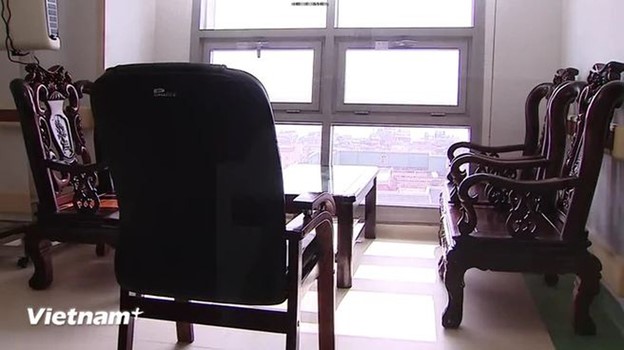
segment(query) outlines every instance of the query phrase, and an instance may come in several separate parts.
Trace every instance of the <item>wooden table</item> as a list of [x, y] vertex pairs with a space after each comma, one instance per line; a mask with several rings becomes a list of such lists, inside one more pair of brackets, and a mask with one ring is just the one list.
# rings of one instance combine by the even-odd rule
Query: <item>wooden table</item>
[[[352, 287], [353, 261], [353, 246], [357, 237], [364, 231], [365, 238], [375, 239], [376, 213], [376, 178], [379, 168], [370, 166], [351, 166], [345, 165], [325, 166], [296, 164], [286, 168], [283, 173], [287, 213], [297, 213], [292, 204], [295, 197], [302, 193], [309, 192], [327, 192], [333, 195], [336, 205], [336, 214], [338, 223], [337, 236], [337, 287], [342, 288], [348, 288]], [[364, 222], [354, 221], [354, 208], [365, 201]]]

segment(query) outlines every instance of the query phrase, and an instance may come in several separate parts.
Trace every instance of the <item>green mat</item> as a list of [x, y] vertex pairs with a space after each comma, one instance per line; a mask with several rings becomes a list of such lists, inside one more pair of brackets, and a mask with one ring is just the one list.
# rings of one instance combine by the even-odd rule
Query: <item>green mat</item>
[[525, 280], [543, 321], [547, 327], [554, 345], [557, 350], [595, 349], [600, 350], [624, 350], [624, 311], [621, 306], [604, 287], [592, 305], [591, 314], [597, 326], [597, 336], [580, 336], [574, 335], [572, 324], [572, 294], [575, 276], [571, 275], [562, 276], [557, 286], [553, 288], [546, 286], [541, 275], [526, 275]]

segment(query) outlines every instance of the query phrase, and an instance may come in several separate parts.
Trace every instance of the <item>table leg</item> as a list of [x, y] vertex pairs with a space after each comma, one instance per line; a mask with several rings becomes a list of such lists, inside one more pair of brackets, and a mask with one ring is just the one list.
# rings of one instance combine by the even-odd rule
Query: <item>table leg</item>
[[353, 264], [352, 260], [353, 252], [353, 203], [337, 203], [337, 217], [338, 221], [337, 242], [337, 288], [350, 288], [352, 285], [352, 276]]
[[376, 239], [376, 191], [376, 176], [373, 180], [373, 186], [367, 194], [365, 200], [365, 224], [364, 228], [365, 238], [370, 239]]

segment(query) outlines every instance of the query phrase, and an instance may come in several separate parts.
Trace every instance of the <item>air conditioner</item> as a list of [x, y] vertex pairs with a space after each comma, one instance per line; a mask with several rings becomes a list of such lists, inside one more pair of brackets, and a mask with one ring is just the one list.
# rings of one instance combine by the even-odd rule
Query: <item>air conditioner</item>
[[[14, 48], [21, 51], [40, 50], [56, 50], [60, 49], [60, 43], [58, 27], [58, 9], [56, 0], [0, 0], [3, 2], [5, 10], [2, 18], [9, 20], [9, 32], [12, 39]], [[0, 34], [2, 34], [2, 44], [0, 48], [6, 49], [5, 43], [6, 33], [4, 23], [1, 24]], [[9, 17], [9, 9], [10, 11], [10, 20]]]

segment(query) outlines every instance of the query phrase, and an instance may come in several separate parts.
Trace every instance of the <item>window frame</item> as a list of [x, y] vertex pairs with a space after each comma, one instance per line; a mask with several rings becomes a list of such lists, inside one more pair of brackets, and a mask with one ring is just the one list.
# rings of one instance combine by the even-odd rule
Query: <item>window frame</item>
[[214, 41], [204, 40], [202, 47], [203, 52], [202, 57], [202, 62], [210, 63], [211, 57], [211, 52], [217, 50], [248, 50], [252, 49], [269, 50], [313, 50], [314, 54], [313, 60], [312, 85], [311, 90], [312, 94], [310, 103], [302, 102], [272, 102], [272, 106], [274, 110], [284, 111], [288, 113], [298, 113], [301, 111], [319, 111], [320, 99], [320, 80], [317, 78], [320, 74], [321, 67], [322, 45], [321, 41], [276, 41], [254, 40], [251, 38], [241, 38], [240, 40]]
[[[338, 74], [336, 78], [337, 85], [336, 102], [335, 110], [364, 114], [370, 114], [370, 112], [405, 113], [428, 113], [432, 115], [460, 114], [465, 113], [466, 101], [467, 80], [465, 74], [467, 67], [467, 57], [468, 43], [464, 40], [428, 40], [424, 38], [405, 38], [398, 40], [391, 39], [370, 41], [342, 41], [338, 43]], [[458, 83], [458, 101], [457, 105], [399, 104], [372, 104], [345, 103], [346, 61], [346, 51], [352, 49], [391, 50], [414, 49], [455, 49], [459, 50]], [[377, 47], [384, 46], [384, 48]]]
[[[287, 124], [322, 124], [321, 165], [327, 166], [332, 164], [331, 158], [332, 126], [450, 126], [469, 127], [472, 142], [481, 142], [484, 92], [484, 76], [486, 61], [492, 59], [485, 57], [485, 34], [486, 0], [473, 0], [473, 27], [401, 28], [335, 28], [337, 0], [323, 0], [328, 2], [326, 28], [294, 29], [256, 29], [244, 30], [236, 29], [204, 30], [200, 29], [201, 5], [203, 0], [193, 0], [190, 54], [191, 62], [202, 62], [203, 45], [216, 43], [241, 41], [288, 42], [321, 42], [319, 75], [314, 79], [320, 85], [318, 110], [292, 109], [284, 109], [273, 104], [276, 123]], [[464, 109], [455, 113], [439, 112], [420, 108], [414, 109], [415, 105], [410, 105], [410, 111], [406, 112], [394, 110], [372, 108], [365, 113], [351, 110], [340, 110], [337, 96], [340, 89], [337, 78], [339, 74], [339, 44], [345, 42], [372, 42], [385, 40], [405, 40], [443, 42], [464, 42], [466, 47], [464, 55], [460, 55], [464, 61], [460, 75], [465, 81], [460, 84], [460, 92], [463, 84]], [[425, 222], [430, 223], [437, 209], [430, 207], [417, 208], [409, 207], [397, 207], [378, 205], [378, 221]]]

